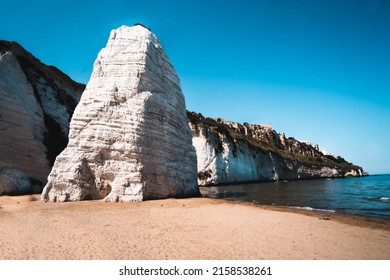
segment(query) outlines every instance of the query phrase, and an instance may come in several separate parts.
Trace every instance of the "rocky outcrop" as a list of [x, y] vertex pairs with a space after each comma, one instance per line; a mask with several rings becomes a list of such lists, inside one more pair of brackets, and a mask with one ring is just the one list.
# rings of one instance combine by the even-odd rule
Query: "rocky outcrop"
[[84, 85], [76, 83], [67, 76], [54, 67], [45, 65], [35, 58], [18, 44], [14, 42], [0, 41], [0, 172], [0, 194], [12, 194], [39, 193], [46, 183], [48, 174], [56, 156], [63, 150], [67, 143], [70, 118], [84, 88]]
[[182, 197], [198, 195], [196, 156], [191, 139], [191, 132], [186, 115], [185, 104], [179, 80], [158, 39], [152, 32], [140, 25], [130, 27], [123, 26], [111, 32], [107, 45], [99, 54], [95, 62], [92, 75], [71, 120], [68, 146], [57, 158], [42, 194], [42, 201], [71, 201], [87, 199], [103, 199], [107, 201], [134, 201], [172, 197]]
[[[240, 124], [219, 119], [206, 118], [199, 114], [188, 113], [196, 154], [190, 143], [191, 135], [185, 116], [185, 105], [179, 81], [157, 38], [148, 30], [139, 25], [132, 28], [123, 27], [112, 32], [106, 48], [101, 51], [94, 65], [94, 71], [83, 98], [72, 121], [71, 140], [67, 148], [58, 159], [42, 196], [43, 200], [59, 201], [103, 198], [108, 201], [122, 201], [197, 195], [196, 176], [196, 161], [198, 165], [198, 182], [202, 185], [226, 184], [242, 182], [304, 179], [308, 178], [362, 176], [364, 170], [326, 152], [309, 142], [301, 142], [277, 133], [270, 126], [260, 125]], [[56, 157], [67, 146], [70, 118], [85, 86], [74, 81], [54, 67], [44, 65], [15, 42], [0, 41], [0, 194], [20, 194], [41, 192]]]
[[193, 143], [196, 149], [198, 161], [198, 179], [200, 185], [206, 185], [227, 184], [243, 182], [253, 182], [318, 178], [331, 178], [351, 176], [363, 176], [363, 171], [361, 167], [355, 166], [341, 158], [323, 154], [318, 146], [298, 141], [293, 138], [286, 138], [284, 134], [278, 134], [268, 125], [251, 125], [247, 123], [240, 124], [219, 119], [206, 118], [199, 114], [189, 112], [188, 116], [193, 136]]

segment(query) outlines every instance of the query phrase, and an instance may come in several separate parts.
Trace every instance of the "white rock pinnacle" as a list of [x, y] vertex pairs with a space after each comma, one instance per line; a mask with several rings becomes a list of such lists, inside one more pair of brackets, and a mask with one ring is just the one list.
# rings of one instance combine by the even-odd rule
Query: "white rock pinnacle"
[[185, 108], [185, 104], [179, 80], [158, 39], [152, 32], [140, 25], [130, 27], [123, 26], [111, 32], [107, 45], [100, 52], [95, 62], [92, 75], [71, 120], [68, 147], [57, 157], [42, 195], [42, 201], [71, 201], [87, 199], [103, 199], [107, 201], [135, 201], [173, 197], [184, 197], [198, 195], [197, 174], [197, 161]]

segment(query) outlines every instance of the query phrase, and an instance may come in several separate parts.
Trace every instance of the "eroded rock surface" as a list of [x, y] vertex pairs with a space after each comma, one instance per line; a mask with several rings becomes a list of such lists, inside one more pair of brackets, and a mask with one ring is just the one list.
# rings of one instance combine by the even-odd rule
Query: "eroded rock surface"
[[42, 191], [55, 158], [65, 147], [68, 141], [69, 125], [70, 118], [84, 88], [84, 85], [76, 83], [56, 68], [47, 66], [35, 58], [18, 44], [14, 42], [0, 41], [0, 171], [0, 194], [15, 194], [38, 193]]
[[200, 185], [210, 185], [227, 184], [243, 182], [254, 182], [319, 178], [333, 178], [364, 175], [363, 169], [348, 162], [342, 158], [323, 153], [318, 146], [298, 141], [293, 138], [286, 138], [284, 134], [277, 133], [270, 126], [264, 125], [239, 124], [221, 119], [206, 118], [199, 114], [189, 112], [188, 116], [193, 134], [193, 143], [196, 149], [198, 161], [198, 179]]
[[186, 114], [184, 98], [180, 86], [180, 82], [157, 37], [149, 30], [139, 25], [131, 27], [123, 26], [111, 32], [107, 45], [100, 52], [95, 62], [92, 75], [71, 120], [68, 146], [57, 158], [42, 194], [42, 201], [71, 201], [89, 199], [103, 199], [107, 201], [134, 201], [172, 197], [185, 197], [198, 195], [196, 154], [192, 142], [192, 137]]

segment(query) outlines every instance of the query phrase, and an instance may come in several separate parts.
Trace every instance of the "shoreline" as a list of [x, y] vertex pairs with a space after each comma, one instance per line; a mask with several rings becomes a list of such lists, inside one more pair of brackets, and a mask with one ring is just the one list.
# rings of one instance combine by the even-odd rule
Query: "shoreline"
[[355, 214], [333, 210], [324, 210], [324, 211], [315, 209], [313, 210], [304, 209], [305, 207], [284, 206], [272, 205], [265, 205], [259, 204], [252, 202], [243, 201], [232, 199], [228, 199], [214, 198], [205, 196], [204, 198], [219, 200], [222, 200], [228, 202], [246, 205], [251, 206], [258, 207], [264, 210], [276, 211], [290, 213], [294, 213], [326, 220], [332, 220], [346, 224], [362, 227], [369, 227], [367, 228], [390, 230], [390, 218], [379, 217], [360, 214]]
[[346, 212], [342, 212], [338, 211], [332, 212], [317, 210], [309, 210], [296, 208], [288, 206], [278, 206], [258, 205], [267, 209], [277, 211], [295, 213], [313, 217], [317, 217], [321, 219], [326, 218], [324, 219], [334, 220], [343, 223], [356, 226], [362, 227], [366, 227], [375, 229], [379, 229], [390, 230], [390, 219], [381, 217], [378, 217], [360, 214], [354, 214]]
[[246, 259], [390, 259], [390, 220], [342, 213], [328, 213], [281, 207], [258, 205], [246, 202], [207, 198], [167, 199], [128, 203], [108, 203], [100, 201], [90, 201], [55, 203], [42, 203], [39, 194], [29, 196], [0, 196], [0, 248], [0, 259], [33, 259], [37, 260], [50, 259], [144, 259]]
[[358, 217], [360, 216], [373, 218], [373, 220], [380, 219], [390, 219], [390, 215], [388, 207], [390, 196], [388, 185], [389, 179], [389, 175], [372, 175], [365, 178], [361, 177], [357, 178], [344, 178], [328, 180], [311, 178], [293, 181], [283, 181], [267, 183], [243, 184], [235, 185], [200, 187], [202, 194], [212, 198], [218, 198], [245, 201], [256, 204], [297, 209], [301, 208], [318, 212], [335, 212], [338, 214], [345, 214]]

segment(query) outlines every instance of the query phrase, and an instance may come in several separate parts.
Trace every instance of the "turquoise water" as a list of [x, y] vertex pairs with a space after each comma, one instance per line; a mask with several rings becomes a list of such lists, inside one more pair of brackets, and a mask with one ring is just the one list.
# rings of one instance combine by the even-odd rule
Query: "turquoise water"
[[343, 212], [362, 215], [379, 217], [390, 218], [390, 175], [375, 175], [371, 176], [356, 178], [303, 180], [299, 181], [256, 183], [205, 187], [201, 187], [202, 194], [209, 197], [238, 200], [250, 202], [263, 205], [271, 205], [293, 207], [316, 211]]

